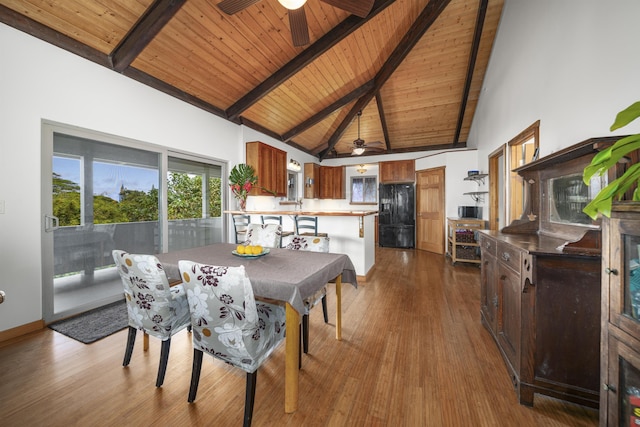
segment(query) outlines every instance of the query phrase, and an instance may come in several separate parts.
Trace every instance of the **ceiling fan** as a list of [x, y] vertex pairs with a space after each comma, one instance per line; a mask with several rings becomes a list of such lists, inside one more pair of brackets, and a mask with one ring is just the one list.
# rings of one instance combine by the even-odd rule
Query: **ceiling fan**
[[[308, 27], [305, 12], [303, 7], [307, 0], [278, 0], [279, 3], [288, 9], [289, 19], [293, 43], [294, 46], [303, 46], [309, 43]], [[330, 5], [344, 10], [354, 15], [364, 18], [368, 15], [373, 5], [375, 0], [320, 0]], [[260, 1], [261, 0], [224, 0], [217, 4], [219, 8], [228, 15], [232, 15]]]
[[379, 147], [383, 143], [379, 141], [368, 143], [370, 144], [365, 144], [364, 140], [360, 138], [360, 121], [361, 111], [358, 111], [357, 115], [358, 123], [358, 135], [357, 139], [353, 141], [352, 155], [360, 155], [364, 153], [366, 149], [377, 151], [384, 151], [383, 148]]

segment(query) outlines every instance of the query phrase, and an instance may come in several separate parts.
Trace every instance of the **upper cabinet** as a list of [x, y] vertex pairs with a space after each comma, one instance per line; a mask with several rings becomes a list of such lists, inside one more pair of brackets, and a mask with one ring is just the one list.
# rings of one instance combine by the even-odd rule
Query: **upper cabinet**
[[342, 199], [346, 198], [345, 183], [345, 177], [346, 171], [344, 166], [333, 167], [325, 166], [321, 166], [315, 163], [304, 163], [304, 197], [310, 199]]
[[313, 163], [304, 163], [304, 198], [311, 199], [316, 199], [320, 197], [320, 186], [319, 182], [320, 172], [320, 165]]
[[415, 161], [413, 159], [409, 160], [389, 161], [379, 163], [379, 178], [381, 183], [392, 183], [415, 182]]
[[340, 166], [336, 167], [320, 166], [319, 173], [320, 171], [320, 199], [345, 199], [345, 166]]
[[285, 151], [276, 148], [258, 141], [246, 143], [246, 162], [254, 168], [258, 177], [257, 185], [251, 190], [250, 195], [260, 196], [262, 195], [283, 196], [287, 196], [287, 178], [286, 161], [287, 155]]

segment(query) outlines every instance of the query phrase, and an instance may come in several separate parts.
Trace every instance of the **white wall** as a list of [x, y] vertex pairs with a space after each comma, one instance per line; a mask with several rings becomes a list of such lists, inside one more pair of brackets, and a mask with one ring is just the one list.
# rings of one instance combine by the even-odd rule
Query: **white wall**
[[640, 2], [636, 0], [506, 0], [501, 21], [468, 142], [469, 146], [478, 148], [479, 168], [486, 171], [490, 153], [536, 121], [540, 120], [540, 153], [541, 157], [589, 138], [640, 132], [640, 122], [611, 134], [609, 128], [618, 112], [640, 99], [640, 58], [636, 31], [640, 9]]

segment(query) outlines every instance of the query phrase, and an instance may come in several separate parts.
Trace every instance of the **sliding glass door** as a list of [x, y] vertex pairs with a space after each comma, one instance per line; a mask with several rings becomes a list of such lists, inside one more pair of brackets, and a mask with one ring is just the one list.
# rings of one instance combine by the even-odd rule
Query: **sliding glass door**
[[223, 241], [222, 236], [223, 230], [221, 210], [222, 166], [191, 159], [169, 156], [168, 161], [167, 186], [168, 251], [203, 246]]
[[156, 146], [71, 128], [67, 129], [45, 124], [43, 128], [43, 285], [43, 317], [46, 323], [122, 299], [122, 286], [111, 255], [113, 249], [121, 249], [133, 253], [151, 254], [221, 242], [224, 238], [221, 193], [224, 164], [177, 153], [170, 154]]

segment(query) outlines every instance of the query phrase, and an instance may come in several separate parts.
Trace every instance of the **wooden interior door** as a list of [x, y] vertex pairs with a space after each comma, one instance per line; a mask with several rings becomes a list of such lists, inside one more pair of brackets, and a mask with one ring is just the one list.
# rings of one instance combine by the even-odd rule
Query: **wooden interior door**
[[445, 186], [444, 167], [440, 167], [417, 172], [416, 193], [416, 248], [422, 250], [433, 252], [439, 254], [444, 254], [445, 204]]

